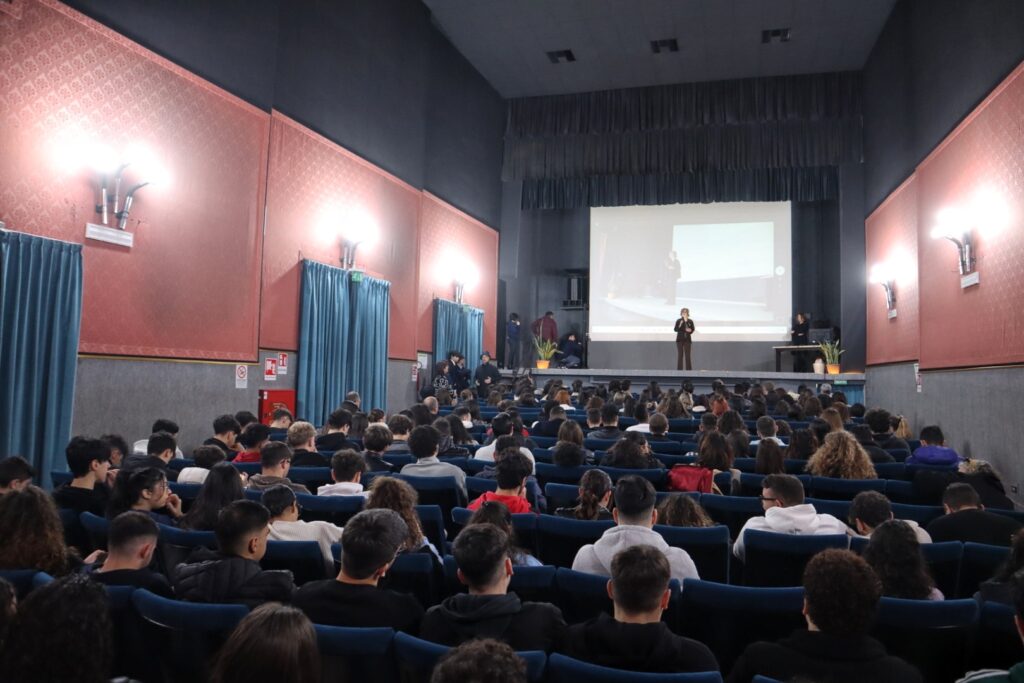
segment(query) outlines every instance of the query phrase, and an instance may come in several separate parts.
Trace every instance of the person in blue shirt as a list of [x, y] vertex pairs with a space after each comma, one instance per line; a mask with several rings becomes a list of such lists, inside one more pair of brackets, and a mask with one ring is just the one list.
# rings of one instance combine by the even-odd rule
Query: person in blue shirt
[[561, 363], [563, 367], [575, 368], [581, 366], [583, 351], [583, 347], [578, 341], [575, 333], [569, 333], [564, 341], [563, 340], [560, 346]]
[[943, 431], [939, 426], [931, 425], [923, 428], [920, 433], [921, 446], [906, 460], [906, 464], [915, 464], [939, 466], [955, 466], [960, 462], [961, 458], [955, 450], [945, 446]]
[[520, 339], [521, 323], [518, 313], [512, 312], [509, 317], [506, 328], [506, 358], [505, 367], [513, 369], [519, 366], [520, 362]]

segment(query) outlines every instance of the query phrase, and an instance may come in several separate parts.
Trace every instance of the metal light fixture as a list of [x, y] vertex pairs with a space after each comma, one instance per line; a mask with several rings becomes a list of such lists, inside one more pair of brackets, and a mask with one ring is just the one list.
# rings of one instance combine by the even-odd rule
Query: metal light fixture
[[375, 221], [366, 211], [355, 208], [350, 208], [342, 212], [331, 209], [328, 214], [333, 215], [342, 224], [338, 233], [341, 250], [341, 256], [340, 260], [343, 270], [354, 270], [357, 251], [360, 245], [372, 243], [376, 239], [377, 233], [377, 227]]
[[469, 262], [461, 255], [451, 255], [450, 259], [445, 259], [445, 263], [454, 263], [458, 264], [458, 269], [452, 280], [454, 288], [454, 299], [456, 303], [462, 304], [466, 287], [474, 287], [478, 281], [479, 275], [475, 266]]
[[896, 317], [896, 282], [895, 269], [891, 263], [877, 263], [871, 269], [870, 275], [869, 279], [871, 283], [879, 284], [883, 287], [886, 298], [886, 308], [890, 319]]
[[958, 254], [958, 270], [961, 277], [974, 271], [975, 261], [972, 230], [966, 214], [962, 209], [955, 207], [950, 207], [938, 212], [938, 222], [931, 232], [931, 236], [936, 239], [947, 239], [956, 246]]
[[958, 271], [961, 277], [962, 287], [978, 284], [978, 274], [976, 270], [975, 239], [978, 232], [987, 239], [1003, 231], [1010, 223], [1010, 213], [1007, 205], [1001, 194], [989, 187], [983, 186], [976, 190], [969, 200], [962, 205], [946, 207], [938, 212], [935, 225], [931, 232], [933, 238], [947, 239], [956, 246], [958, 255]]
[[[164, 184], [166, 179], [163, 167], [154, 161], [150, 153], [142, 147], [136, 146], [130, 147], [120, 162], [114, 161], [115, 155], [106, 146], [94, 146], [89, 152], [89, 162], [100, 175], [99, 199], [96, 208], [104, 226], [108, 226], [111, 212], [118, 221], [117, 226], [118, 230], [125, 230], [136, 193], [142, 188], [152, 184]], [[128, 190], [121, 206], [121, 187], [128, 167], [133, 167], [139, 171], [140, 180]], [[110, 184], [113, 175], [113, 193], [111, 197]]]

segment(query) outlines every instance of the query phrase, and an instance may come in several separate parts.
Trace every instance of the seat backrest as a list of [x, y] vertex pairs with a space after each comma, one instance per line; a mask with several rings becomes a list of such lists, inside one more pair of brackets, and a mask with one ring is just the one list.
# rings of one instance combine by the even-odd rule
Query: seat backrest
[[59, 471], [51, 471], [50, 474], [52, 484], [54, 488], [66, 484], [70, 484], [73, 479], [73, 475], [69, 472]]
[[649, 441], [650, 449], [656, 454], [683, 455], [682, 445], [681, 443], [673, 440], [664, 441], [660, 440]]
[[563, 518], [550, 515], [540, 515], [537, 522], [537, 548], [539, 559], [546, 564], [562, 567], [571, 567], [577, 553], [580, 548], [599, 539], [603, 533], [615, 524], [611, 521], [588, 521]]
[[890, 655], [901, 657], [917, 667], [926, 681], [952, 681], [962, 676], [967, 670], [972, 643], [972, 636], [980, 618], [978, 604], [971, 599], [938, 601], [928, 600], [908, 600], [882, 597], [872, 633], [885, 644]]
[[895, 519], [904, 520], [911, 520], [916, 522], [921, 526], [925, 526], [932, 520], [942, 516], [944, 509], [940, 506], [918, 505], [895, 502], [891, 504], [893, 514]]
[[870, 491], [885, 492], [885, 481], [880, 479], [871, 479], [855, 480], [813, 476], [810, 481], [809, 494], [816, 499], [835, 500], [850, 500], [862, 491]]
[[932, 576], [938, 589], [947, 597], [954, 598], [958, 589], [960, 568], [964, 552], [964, 544], [957, 541], [942, 542], [925, 544], [920, 545], [922, 554], [929, 567]]
[[578, 683], [583, 680], [592, 683], [721, 683], [723, 676], [718, 672], [684, 673], [640, 673], [605, 667], [580, 661], [558, 654], [552, 654], [548, 659], [547, 682], [552, 683]]
[[535, 464], [535, 473], [538, 480], [542, 486], [549, 482], [553, 482], [571, 484], [577, 484], [582, 476], [587, 470], [592, 469], [592, 466], [567, 467], [562, 467], [551, 464], [539, 462]]
[[471, 501], [487, 492], [492, 492], [497, 490], [497, 483], [496, 479], [480, 477], [468, 476], [466, 479], [466, 486], [469, 500]]
[[653, 469], [636, 469], [609, 467], [603, 466], [599, 468], [606, 472], [614, 482], [625, 476], [638, 476], [650, 481], [655, 488], [664, 489], [666, 481], [666, 470], [661, 468]]
[[968, 668], [972, 670], [985, 669], [1009, 669], [1021, 660], [1021, 640], [1015, 624], [1016, 611], [1013, 606], [987, 601], [981, 604], [977, 644], [972, 663]]
[[250, 611], [245, 605], [225, 604], [209, 604], [180, 601], [161, 597], [144, 589], [138, 589], [133, 592], [132, 601], [140, 615], [148, 621], [168, 629], [186, 631], [215, 632], [230, 632]]
[[999, 569], [1009, 558], [1009, 547], [999, 546], [969, 542], [964, 544], [964, 549], [961, 561], [958, 585], [955, 597], [962, 598], [971, 597], [978, 590], [981, 583], [993, 577]]
[[296, 494], [296, 501], [299, 505], [301, 510], [300, 517], [305, 521], [325, 521], [343, 527], [351, 517], [363, 510], [366, 500], [366, 496], [352, 495], [348, 496], [334, 495], [327, 495], [321, 496], [305, 494]]
[[747, 530], [744, 534], [745, 561], [744, 568], [744, 581], [749, 586], [800, 586], [804, 568], [812, 556], [827, 548], [838, 548], [847, 549], [849, 545], [849, 537], [844, 534], [816, 535], [795, 535], [756, 530]]
[[701, 495], [700, 501], [701, 505], [713, 520], [720, 524], [724, 524], [729, 528], [731, 537], [735, 539], [748, 519], [765, 514], [763, 505], [758, 498], [709, 494]]
[[548, 503], [548, 510], [551, 512], [560, 507], [572, 507], [576, 502], [579, 495], [579, 487], [576, 485], [552, 482], [544, 485], [544, 493]]
[[591, 450], [597, 450], [606, 451], [616, 444], [618, 439], [610, 439], [584, 438], [584, 447]]
[[109, 521], [105, 518], [89, 512], [83, 512], [79, 517], [80, 521], [88, 536], [93, 547], [99, 549], [106, 549], [107, 543], [107, 535], [109, 527]]
[[727, 583], [729, 579], [729, 566], [731, 554], [729, 528], [723, 525], [701, 528], [689, 528], [660, 525], [655, 525], [653, 530], [660, 534], [670, 546], [680, 548], [686, 551], [697, 566], [699, 575], [703, 580]]
[[[567, 622], [571, 624], [583, 622], [598, 616], [603, 612], [612, 615], [614, 608], [613, 603], [607, 592], [608, 577], [580, 572], [565, 568], [559, 568], [554, 576], [559, 605]], [[670, 598], [670, 605], [662, 619], [671, 625], [676, 618], [680, 586], [679, 581], [674, 579], [669, 582]]]
[[332, 482], [330, 467], [292, 467], [288, 472], [288, 479], [294, 483], [304, 485], [309, 491], [316, 491], [318, 487]]
[[268, 541], [266, 552], [259, 565], [265, 570], [288, 570], [292, 572], [296, 586], [309, 582], [328, 578], [325, 559], [318, 543], [314, 541]]
[[440, 506], [436, 505], [426, 505], [422, 504], [415, 507], [417, 513], [419, 517], [424, 534], [428, 539], [440, 553], [444, 553], [446, 535], [444, 513]]
[[385, 588], [414, 595], [425, 609], [439, 602], [441, 597], [443, 580], [441, 566], [430, 551], [422, 550], [414, 553], [402, 553], [396, 557], [381, 585]]

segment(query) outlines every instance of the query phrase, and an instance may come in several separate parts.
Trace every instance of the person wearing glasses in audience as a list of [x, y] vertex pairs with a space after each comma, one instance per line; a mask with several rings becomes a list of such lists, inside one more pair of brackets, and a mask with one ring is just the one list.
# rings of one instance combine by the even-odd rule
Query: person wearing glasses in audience
[[261, 473], [248, 478], [247, 488], [261, 490], [280, 484], [287, 486], [297, 493], [311, 493], [304, 485], [291, 482], [287, 477], [291, 466], [292, 452], [286, 443], [272, 441], [263, 446], [260, 453]]

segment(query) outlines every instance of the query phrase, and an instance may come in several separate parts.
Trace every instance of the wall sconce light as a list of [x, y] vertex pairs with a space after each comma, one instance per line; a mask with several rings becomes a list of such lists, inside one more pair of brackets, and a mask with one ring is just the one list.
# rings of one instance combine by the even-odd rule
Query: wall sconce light
[[466, 286], [473, 288], [477, 283], [479, 279], [479, 275], [474, 265], [467, 262], [460, 263], [459, 270], [453, 277], [454, 295], [454, 299], [456, 303], [462, 304]]
[[994, 236], [1006, 228], [1010, 221], [1009, 211], [1001, 195], [988, 187], [983, 187], [976, 191], [970, 200], [963, 206], [950, 206], [939, 211], [936, 217], [936, 224], [930, 235], [936, 239], [947, 239], [956, 246], [958, 255], [958, 271], [961, 277], [961, 287], [965, 288], [979, 283], [979, 275], [976, 269], [975, 232], [987, 237]]
[[886, 306], [890, 319], [896, 317], [896, 281], [891, 268], [888, 263], [878, 263], [872, 267], [870, 275], [870, 282], [881, 285], [885, 291], [886, 299]]
[[352, 209], [344, 213], [341, 218], [342, 226], [340, 233], [340, 244], [342, 253], [340, 261], [343, 269], [348, 270], [354, 269], [357, 250], [360, 245], [372, 243], [376, 239], [377, 233], [377, 228], [375, 223], [369, 215], [364, 211]]
[[[111, 213], [118, 221], [117, 226], [118, 230], [125, 230], [136, 192], [147, 185], [156, 184], [165, 184], [167, 180], [165, 170], [144, 147], [132, 146], [122, 155], [123, 159], [119, 161], [113, 152], [105, 146], [97, 145], [87, 151], [88, 162], [99, 174], [99, 198], [95, 208], [105, 226], [109, 225], [109, 217]], [[131, 167], [137, 171], [141, 180], [131, 187], [125, 195], [123, 207], [121, 203], [121, 188], [126, 172]], [[111, 198], [110, 185], [111, 176], [113, 176], [113, 195]]]
[[968, 217], [962, 209], [955, 207], [950, 207], [940, 211], [937, 217], [937, 223], [931, 233], [933, 239], [947, 239], [956, 246], [958, 254], [958, 271], [962, 277], [974, 271], [975, 263], [973, 237]]

